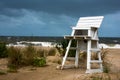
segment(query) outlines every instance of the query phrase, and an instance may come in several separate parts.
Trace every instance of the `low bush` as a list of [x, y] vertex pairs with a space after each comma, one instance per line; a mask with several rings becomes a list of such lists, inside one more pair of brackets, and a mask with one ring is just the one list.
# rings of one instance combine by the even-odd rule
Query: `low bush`
[[109, 75], [111, 74], [106, 73], [108, 74], [92, 74], [89, 78], [89, 80], [112, 80], [111, 76]]
[[34, 59], [36, 52], [35, 48], [34, 47], [30, 45], [31, 46], [26, 47], [23, 51], [23, 56], [22, 63], [25, 65], [32, 65], [32, 63]]
[[5, 43], [4, 42], [0, 42], [0, 58], [4, 58], [8, 56], [7, 52], [7, 48]]
[[17, 69], [18, 69], [18, 65], [13, 64], [9, 64], [8, 66], [8, 70], [6, 71], [11, 72], [18, 72]]
[[56, 48], [51, 48], [48, 53], [48, 56], [55, 56], [57, 51], [56, 52]]
[[46, 58], [44, 56], [44, 52], [46, 52], [42, 49], [39, 49], [38, 51], [32, 46], [28, 46], [27, 48], [26, 46], [24, 50], [20, 50], [22, 49], [16, 47], [12, 47], [8, 48], [8, 65], [9, 71], [14, 71], [12, 72], [17, 71], [15, 70], [22, 66], [26, 66], [31, 65], [40, 67], [45, 65], [46, 63]]
[[43, 57], [35, 57], [33, 61], [33, 66], [40, 67], [42, 67], [46, 65], [46, 59]]
[[19, 68], [19, 67], [21, 64], [22, 57], [21, 50], [18, 48], [14, 47], [10, 47], [9, 49], [8, 47], [8, 67], [12, 67], [10, 66], [12, 65], [17, 68]]
[[111, 61], [107, 60], [108, 50], [106, 49], [101, 49], [101, 57], [103, 61], [103, 72], [105, 73], [109, 73], [110, 71], [111, 62], [110, 64], [109, 62]]
[[41, 49], [41, 48], [37, 50], [36, 53], [36, 57], [46, 57], [47, 53], [46, 55], [45, 49]]
[[6, 71], [2, 70], [0, 70], [0, 75], [6, 75], [8, 73]]
[[[63, 50], [62, 56], [64, 56], [66, 51], [67, 45], [68, 47], [69, 40], [65, 40], [61, 41], [61, 43]], [[70, 57], [74, 57], [76, 52], [75, 50], [70, 50], [68, 56]], [[76, 47], [76, 40], [72, 40], [71, 46], [74, 47]]]
[[103, 65], [103, 72], [105, 73], [109, 73], [110, 71], [110, 67], [108, 65], [110, 64], [107, 63]]
[[63, 61], [59, 59], [57, 62], [59, 64], [63, 63], [61, 62]]

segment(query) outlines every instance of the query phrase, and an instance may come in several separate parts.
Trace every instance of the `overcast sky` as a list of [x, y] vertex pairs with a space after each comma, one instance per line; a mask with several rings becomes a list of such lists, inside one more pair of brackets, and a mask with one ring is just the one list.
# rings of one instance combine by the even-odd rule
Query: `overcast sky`
[[120, 0], [0, 0], [0, 35], [13, 36], [60, 36], [69, 35], [71, 32], [71, 26], [75, 26], [77, 22], [80, 17], [91, 16], [104, 16], [104, 19], [102, 24], [99, 30], [99, 36], [102, 37], [120, 37]]

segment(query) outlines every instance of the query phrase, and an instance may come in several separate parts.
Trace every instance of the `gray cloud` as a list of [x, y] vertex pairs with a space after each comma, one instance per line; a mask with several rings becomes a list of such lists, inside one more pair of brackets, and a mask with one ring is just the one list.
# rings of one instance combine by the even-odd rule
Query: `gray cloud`
[[0, 15], [0, 35], [27, 35], [25, 36], [29, 35], [44, 36], [57, 36], [55, 35], [59, 36], [67, 34], [69, 34], [71, 30], [72, 29], [68, 26], [71, 26], [75, 24], [76, 19], [70, 17], [65, 15], [59, 15], [59, 16], [46, 13], [42, 12], [31, 11], [24, 9], [20, 10], [20, 11], [18, 10], [13, 12], [19, 12], [23, 13], [23, 16], [19, 17], [12, 16]]
[[101, 15], [105, 16], [102, 26], [99, 31], [100, 31], [100, 36], [115, 36], [119, 37], [120, 31], [119, 33], [120, 27], [119, 28], [120, 22], [120, 18], [119, 20], [120, 14], [120, 0], [0, 0], [0, 35], [26, 35], [47, 36], [57, 36], [66, 35], [71, 33], [71, 30], [70, 26], [75, 26], [79, 17], [84, 16], [92, 16]]
[[[0, 7], [2, 11], [7, 8], [14, 9], [27, 9], [31, 10], [40, 11], [47, 13], [56, 14], [62, 14], [69, 15], [75, 17], [85, 16], [96, 15], [104, 15], [116, 12], [120, 10], [120, 0], [0, 0]], [[11, 13], [7, 14], [6, 12], [6, 16], [7, 15], [13, 14]]]

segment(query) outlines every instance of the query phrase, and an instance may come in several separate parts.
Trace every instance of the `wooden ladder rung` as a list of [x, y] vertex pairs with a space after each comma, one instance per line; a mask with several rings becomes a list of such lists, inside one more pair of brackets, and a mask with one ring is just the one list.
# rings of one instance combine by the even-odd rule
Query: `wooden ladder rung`
[[90, 63], [102, 63], [102, 60], [91, 60]]
[[86, 73], [102, 73], [104, 71], [101, 69], [89, 69], [91, 70], [87, 70]]
[[64, 36], [64, 39], [73, 39], [84, 40], [85, 39], [86, 40], [91, 39], [91, 37], [86, 35], [76, 35], [72, 36], [68, 35], [69, 36]]
[[75, 68], [75, 65], [74, 64], [70, 64], [68, 65], [64, 65], [64, 69]]
[[67, 57], [67, 60], [71, 61], [75, 60], [75, 57]]
[[93, 48], [89, 49], [94, 52], [97, 52], [101, 50], [99, 49]]
[[74, 36], [74, 40], [75, 39], [83, 40], [85, 38], [82, 36]]
[[64, 36], [64, 39], [74, 39], [74, 37], [72, 36]]
[[76, 47], [70, 47], [71, 50], [76, 50], [78, 48]]

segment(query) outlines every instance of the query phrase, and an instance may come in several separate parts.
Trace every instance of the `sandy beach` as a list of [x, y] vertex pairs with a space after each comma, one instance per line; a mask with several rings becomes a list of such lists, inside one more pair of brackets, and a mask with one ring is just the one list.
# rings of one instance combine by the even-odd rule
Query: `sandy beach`
[[[0, 75], [0, 80], [90, 80], [87, 78], [93, 74], [85, 74], [86, 69], [80, 69], [82, 68], [74, 69], [69, 69], [61, 70], [57, 70], [56, 67], [58, 64], [54, 63], [48, 63], [48, 66], [44, 67], [34, 68], [30, 66], [26, 67], [20, 68], [17, 73], [8, 73], [4, 75]], [[120, 56], [120, 49], [107, 49], [108, 53], [107, 58], [109, 63], [110, 61], [111, 65], [111, 67], [110, 65], [111, 70], [109, 74], [110, 75], [112, 80], [119, 80], [120, 78], [120, 77], [117, 77], [116, 78], [116, 74], [117, 72], [117, 76], [120, 76], [120, 58], [119, 60]], [[0, 69], [5, 68], [6, 68], [6, 63], [8, 62], [4, 59], [1, 59], [0, 62]], [[104, 73], [100, 73], [100, 75], [102, 74], [107, 75]]]

